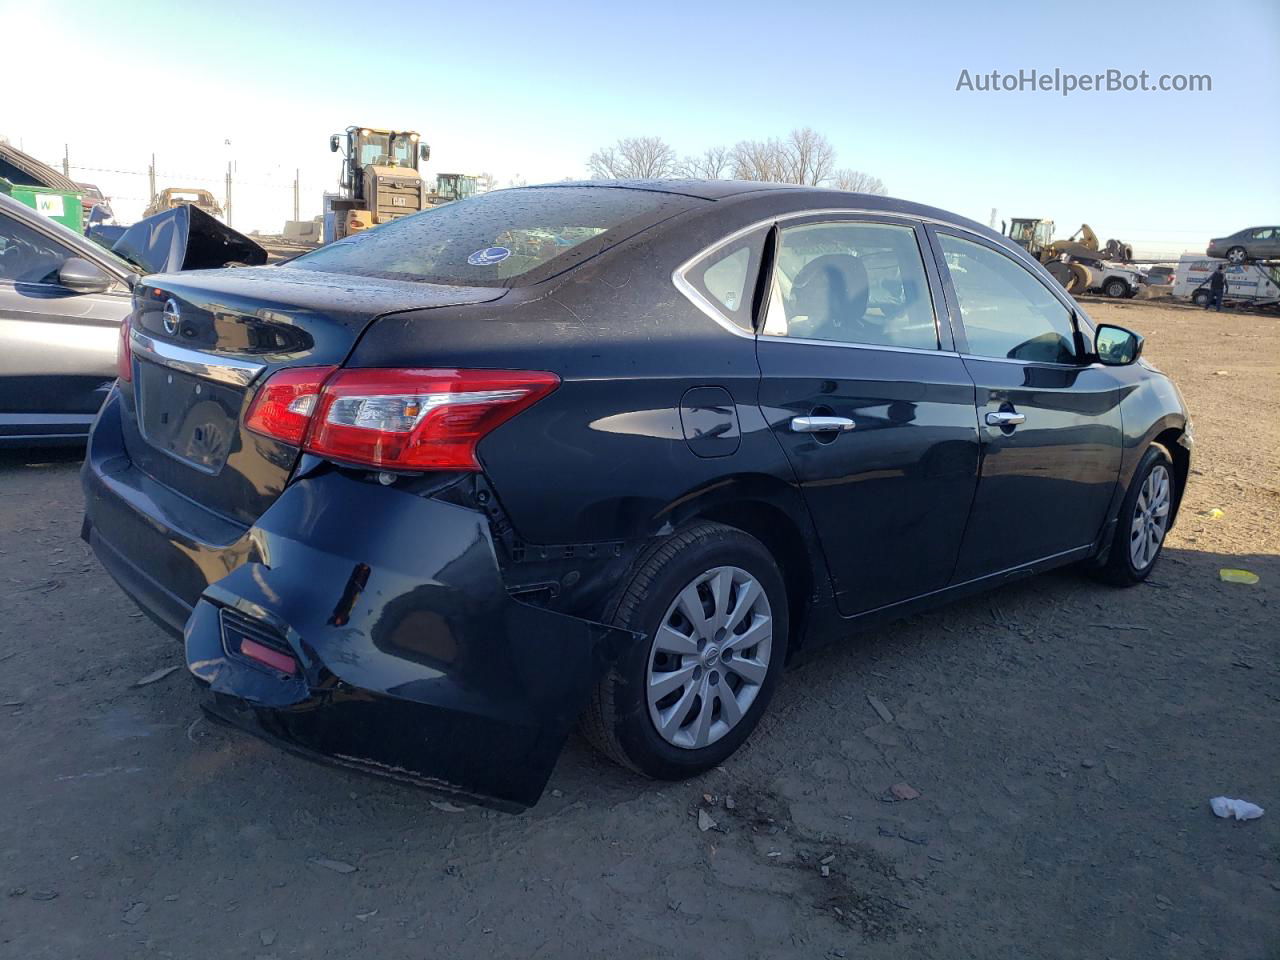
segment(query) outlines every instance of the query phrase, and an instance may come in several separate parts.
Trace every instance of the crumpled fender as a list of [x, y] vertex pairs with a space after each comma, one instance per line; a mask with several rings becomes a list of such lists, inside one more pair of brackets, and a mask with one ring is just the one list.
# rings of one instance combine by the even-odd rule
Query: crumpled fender
[[[211, 708], [219, 717], [269, 736], [291, 748], [365, 770], [520, 808], [539, 798], [568, 733], [586, 703], [593, 685], [636, 633], [531, 606], [510, 597], [503, 582], [486, 517], [477, 511], [360, 481], [335, 471], [295, 481], [249, 531], [257, 556], [207, 587], [185, 627], [188, 668], [214, 695]], [[243, 617], [262, 625], [288, 644], [301, 670], [290, 677], [240, 656], [236, 630]]]

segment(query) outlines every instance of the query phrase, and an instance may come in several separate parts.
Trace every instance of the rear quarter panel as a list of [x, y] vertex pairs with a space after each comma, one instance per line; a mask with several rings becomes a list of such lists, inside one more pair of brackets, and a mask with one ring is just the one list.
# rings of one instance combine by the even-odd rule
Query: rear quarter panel
[[[635, 237], [550, 282], [510, 292], [500, 303], [398, 314], [378, 320], [362, 338], [348, 364], [354, 366], [443, 366], [551, 370], [563, 379], [557, 390], [485, 438], [477, 449], [486, 474], [520, 542], [536, 546], [620, 542], [635, 546], [726, 505], [761, 502], [786, 515], [806, 543], [813, 543], [811, 525], [789, 466], [758, 407], [759, 372], [753, 337], [734, 335], [694, 307], [672, 284], [672, 270], [692, 255], [746, 223], [750, 213], [724, 218], [713, 213], [684, 217]], [[730, 395], [741, 442], [725, 456], [698, 456], [686, 441], [680, 410], [682, 396], [696, 387], [720, 387]]]

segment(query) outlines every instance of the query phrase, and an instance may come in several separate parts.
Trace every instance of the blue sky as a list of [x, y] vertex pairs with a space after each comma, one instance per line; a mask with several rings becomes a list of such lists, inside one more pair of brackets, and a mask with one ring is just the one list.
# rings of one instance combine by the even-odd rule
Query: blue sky
[[[1076, 14], [1052, 4], [860, 4], [828, 2], [701, 4], [436, 4], [383, 0], [376, 4], [224, 2], [216, 6], [135, 0], [126, 4], [0, 0], [0, 23], [26, 33], [8, 75], [50, 78], [41, 97], [6, 96], [0, 107], [0, 134], [50, 161], [69, 145], [76, 177], [97, 182], [127, 210], [147, 192], [143, 172], [154, 150], [163, 186], [202, 182], [220, 192], [227, 161], [236, 164], [236, 226], [275, 231], [291, 209], [293, 170], [301, 169], [304, 216], [314, 213], [337, 171], [326, 137], [352, 123], [419, 129], [434, 150], [430, 171], [492, 172], [502, 182], [583, 176], [590, 152], [624, 135], [662, 135], [682, 153], [810, 125], [833, 140], [840, 164], [881, 176], [893, 195], [937, 205], [979, 219], [1042, 216], [1057, 220], [1060, 235], [1087, 221], [1099, 232], [1162, 254], [1202, 248], [1204, 240], [1251, 224], [1280, 222], [1280, 3], [1239, 1], [1222, 13], [1203, 3], [1107, 4]], [[1084, 74], [1104, 71], [1211, 74], [1212, 93], [956, 92], [960, 72], [1054, 70]]]

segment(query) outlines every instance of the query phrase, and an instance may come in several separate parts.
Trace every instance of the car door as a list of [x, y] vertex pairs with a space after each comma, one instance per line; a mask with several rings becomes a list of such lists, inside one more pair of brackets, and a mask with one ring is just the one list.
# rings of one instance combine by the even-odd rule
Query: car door
[[1042, 277], [995, 242], [965, 231], [930, 227], [964, 364], [976, 385], [976, 421], [981, 437], [980, 475], [955, 574], [958, 583], [1088, 547], [1096, 540], [1118, 480], [1122, 450], [1119, 380], [1104, 366], [1090, 362], [1087, 328], [1078, 335], [1070, 299], [1050, 286], [1052, 278]]
[[1280, 258], [1280, 228], [1270, 227], [1256, 230], [1248, 243], [1248, 252], [1250, 257], [1258, 259], [1271, 259]]
[[115, 354], [120, 322], [130, 309], [130, 297], [124, 283], [116, 282], [104, 293], [78, 293], [58, 283], [58, 269], [77, 252], [49, 234], [4, 213], [0, 213], [0, 438], [84, 435], [115, 377]]
[[887, 216], [829, 215], [782, 222], [775, 231], [771, 282], [757, 344], [761, 409], [788, 457], [820, 538], [841, 611], [847, 617], [943, 588], [951, 578], [975, 486], [978, 454], [974, 386], [953, 346], [949, 329], [937, 321], [942, 292], [922, 228], [909, 220]]

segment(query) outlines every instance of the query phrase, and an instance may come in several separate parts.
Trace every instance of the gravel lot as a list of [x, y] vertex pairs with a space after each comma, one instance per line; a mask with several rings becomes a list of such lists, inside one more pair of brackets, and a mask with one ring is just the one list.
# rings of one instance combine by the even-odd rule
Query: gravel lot
[[[903, 622], [815, 654], [790, 672], [755, 738], [720, 770], [682, 785], [647, 783], [597, 758], [581, 740], [572, 740], [540, 805], [520, 817], [432, 804], [428, 794], [311, 764], [204, 721], [182, 670], [140, 688], [135, 681], [180, 662], [180, 650], [118, 591], [78, 539], [81, 507], [75, 455], [0, 459], [0, 783], [0, 956], [17, 958], [374, 956], [379, 957], [845, 957], [1280, 958], [1280, 630], [1280, 320], [1141, 302], [1097, 303], [1089, 311], [1147, 334], [1149, 358], [1176, 377], [1197, 420], [1195, 470], [1179, 523], [1149, 584], [1121, 592], [1063, 571]], [[1207, 799], [1223, 793], [1268, 807], [1263, 819], [1242, 824], [1213, 817]], [[1255, 586], [1219, 582], [1220, 567], [1242, 567], [1261, 575]], [[903, 782], [920, 796], [898, 801], [889, 788]], [[700, 831], [700, 808], [715, 824]]]

